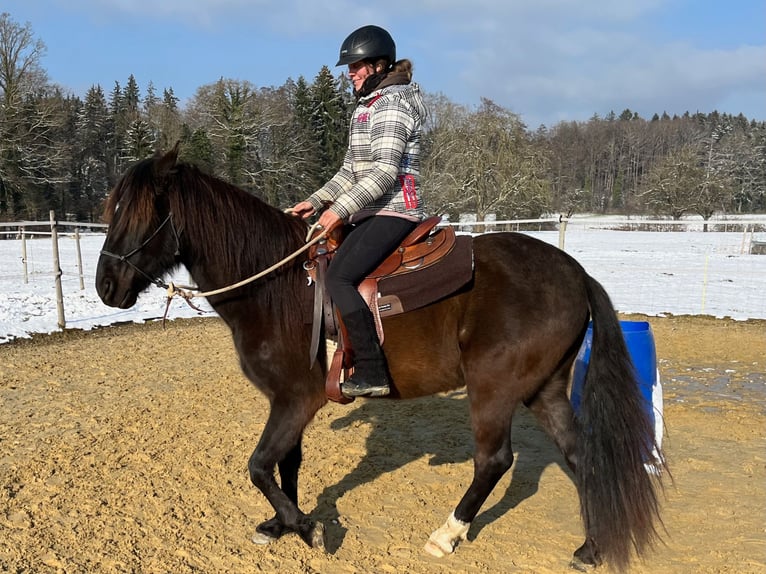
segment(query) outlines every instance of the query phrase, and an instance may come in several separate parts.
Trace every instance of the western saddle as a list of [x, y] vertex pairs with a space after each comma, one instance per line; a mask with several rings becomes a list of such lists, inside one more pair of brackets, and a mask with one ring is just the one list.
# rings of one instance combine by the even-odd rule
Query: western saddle
[[[363, 280], [358, 289], [372, 311], [381, 345], [385, 339], [381, 318], [402, 313], [435, 301], [453, 292], [468, 281], [472, 275], [472, 262], [470, 248], [470, 237], [457, 237], [452, 227], [436, 228], [442, 218], [434, 216], [422, 221], [381, 264]], [[309, 284], [314, 284], [311, 355], [312, 366], [316, 360], [322, 335], [337, 344], [328, 368], [326, 390], [328, 398], [339, 403], [347, 403], [354, 400], [341, 395], [340, 383], [352, 367], [352, 350], [342, 322], [324, 286], [324, 277], [328, 266], [346, 234], [347, 228], [339, 227], [325, 240], [317, 243], [310, 248], [304, 267], [309, 277]], [[416, 284], [417, 297], [406, 298], [397, 293], [397, 286]], [[447, 261], [451, 253], [461, 251], [461, 264]], [[436, 273], [430, 284], [424, 272], [429, 270]], [[436, 269], [440, 265], [444, 266], [440, 274]], [[395, 287], [386, 289], [388, 283]], [[456, 251], [456, 245], [463, 246]], [[417, 278], [410, 276], [416, 272]]]

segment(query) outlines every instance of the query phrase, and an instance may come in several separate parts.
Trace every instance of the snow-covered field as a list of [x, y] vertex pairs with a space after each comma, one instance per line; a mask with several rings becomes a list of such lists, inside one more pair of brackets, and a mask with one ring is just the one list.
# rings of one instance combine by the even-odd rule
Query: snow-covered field
[[[707, 233], [692, 231], [664, 232], [614, 231], [570, 226], [565, 247], [591, 274], [604, 284], [618, 312], [652, 314], [699, 314], [738, 319], [766, 319], [766, 255], [749, 255], [746, 248], [750, 238], [741, 232]], [[59, 330], [51, 242], [49, 237], [27, 240], [28, 283], [24, 282], [21, 240], [0, 240], [0, 343], [37, 333], [45, 333]], [[152, 287], [141, 296], [133, 310], [119, 310], [105, 306], [97, 296], [94, 285], [95, 269], [104, 235], [82, 235], [81, 248], [85, 289], [81, 290], [77, 266], [76, 243], [71, 235], [61, 235], [59, 241], [65, 319], [67, 328], [87, 329], [122, 322], [141, 322], [161, 317], [164, 312], [166, 295], [162, 289]], [[173, 301], [168, 316], [173, 319], [201, 315], [178, 298]], [[529, 234], [558, 245], [558, 232], [534, 232]], [[187, 284], [191, 281], [183, 270], [171, 279], [178, 283]], [[196, 301], [206, 310], [210, 309], [203, 300]], [[755, 237], [766, 242], [765, 233]]]

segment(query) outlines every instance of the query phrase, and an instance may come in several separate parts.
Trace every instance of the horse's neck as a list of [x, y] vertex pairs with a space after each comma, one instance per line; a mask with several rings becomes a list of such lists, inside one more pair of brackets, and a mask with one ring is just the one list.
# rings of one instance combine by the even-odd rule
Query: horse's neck
[[[233, 286], [249, 279], [280, 263], [281, 257], [277, 255], [271, 256], [266, 254], [256, 257], [241, 259], [249, 263], [238, 265], [224, 265], [222, 255], [213, 252], [210, 246], [215, 245], [229, 255], [242, 250], [242, 244], [224, 245], [220, 237], [217, 243], [209, 237], [187, 238], [191, 244], [184, 252], [183, 262], [200, 291], [205, 292], [224, 290], [221, 294], [209, 296], [208, 301], [215, 311], [231, 326], [241, 318], [279, 324], [284, 324], [283, 314], [289, 314], [288, 308], [295, 305], [296, 299], [302, 297], [297, 286], [304, 285], [300, 257], [287, 262], [261, 277], [238, 287]], [[257, 239], [244, 248], [256, 254], [259, 244]], [[285, 245], [290, 254], [302, 246]]]

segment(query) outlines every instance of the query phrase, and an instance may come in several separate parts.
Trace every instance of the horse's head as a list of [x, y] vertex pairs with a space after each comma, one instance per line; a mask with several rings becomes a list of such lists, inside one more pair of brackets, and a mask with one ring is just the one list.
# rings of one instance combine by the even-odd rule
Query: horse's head
[[174, 173], [177, 159], [177, 147], [164, 155], [156, 155], [138, 162], [126, 171], [114, 188], [106, 203], [105, 218], [110, 225], [98, 262], [96, 277], [96, 289], [103, 302], [113, 307], [128, 308], [134, 305], [139, 294], [151, 284], [163, 285], [161, 277], [178, 264], [179, 239], [168, 197], [169, 182]]

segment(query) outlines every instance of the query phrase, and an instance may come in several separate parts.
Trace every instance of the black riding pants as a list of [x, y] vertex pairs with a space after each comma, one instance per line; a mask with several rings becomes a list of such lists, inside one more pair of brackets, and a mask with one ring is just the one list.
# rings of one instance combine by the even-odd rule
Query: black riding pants
[[332, 299], [343, 316], [358, 310], [369, 308], [357, 290], [362, 280], [384, 260], [415, 227], [416, 223], [399, 217], [391, 216], [373, 216], [354, 225], [353, 229], [343, 241], [329, 265], [326, 278], [326, 286]]

